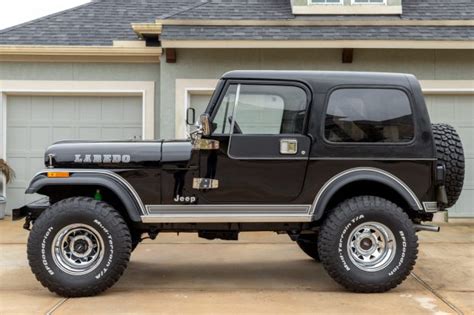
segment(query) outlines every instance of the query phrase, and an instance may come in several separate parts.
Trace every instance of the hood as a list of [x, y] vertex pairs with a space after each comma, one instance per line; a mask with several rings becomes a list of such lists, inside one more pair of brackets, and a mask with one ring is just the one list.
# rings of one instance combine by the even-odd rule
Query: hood
[[178, 140], [174, 141], [165, 141], [161, 140], [157, 141], [64, 141], [58, 142], [49, 147], [45, 153], [45, 167], [52, 166], [56, 168], [133, 168], [158, 167], [162, 162], [185, 161], [190, 160], [192, 147], [191, 142]]

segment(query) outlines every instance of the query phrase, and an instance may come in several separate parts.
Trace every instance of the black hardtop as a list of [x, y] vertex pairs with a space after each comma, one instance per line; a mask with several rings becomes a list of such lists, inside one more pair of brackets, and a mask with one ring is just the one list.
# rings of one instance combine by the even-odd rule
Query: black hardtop
[[281, 71], [259, 70], [239, 70], [225, 73], [222, 77], [223, 79], [240, 80], [260, 80], [297, 81], [304, 83], [313, 89], [314, 92], [324, 93], [328, 90], [336, 86], [345, 85], [359, 85], [396, 86], [403, 87], [407, 89], [411, 89], [410, 84], [412, 80], [416, 81], [416, 79], [412, 74], [392, 73], [369, 72], [333, 71]]

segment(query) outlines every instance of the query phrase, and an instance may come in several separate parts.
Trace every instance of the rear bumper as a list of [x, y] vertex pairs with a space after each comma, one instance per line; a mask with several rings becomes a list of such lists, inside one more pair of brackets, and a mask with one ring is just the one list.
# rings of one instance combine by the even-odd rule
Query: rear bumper
[[20, 208], [14, 209], [12, 211], [12, 220], [15, 221], [23, 219], [25, 217], [30, 216], [34, 218], [38, 217], [44, 210], [50, 206], [49, 198], [45, 196], [45, 198], [40, 199], [31, 203]]

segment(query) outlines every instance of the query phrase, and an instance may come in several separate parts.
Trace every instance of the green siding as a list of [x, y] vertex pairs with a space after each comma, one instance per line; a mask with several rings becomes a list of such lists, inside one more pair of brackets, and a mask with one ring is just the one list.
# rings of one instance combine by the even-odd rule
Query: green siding
[[66, 80], [89, 81], [155, 81], [155, 104], [156, 108], [155, 113], [155, 137], [159, 139], [159, 119], [160, 115], [159, 111], [160, 107], [159, 105], [160, 97], [159, 91], [160, 83], [160, 64], [131, 64], [119, 63], [115, 64], [99, 63], [32, 63], [4, 62], [0, 64], [0, 80]]

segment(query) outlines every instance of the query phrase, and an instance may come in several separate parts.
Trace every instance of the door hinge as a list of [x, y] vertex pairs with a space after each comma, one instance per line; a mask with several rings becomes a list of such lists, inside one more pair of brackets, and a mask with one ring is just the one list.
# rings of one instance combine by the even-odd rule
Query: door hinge
[[203, 190], [208, 189], [217, 189], [219, 186], [219, 181], [215, 179], [203, 178], [194, 178], [193, 181], [193, 189]]

